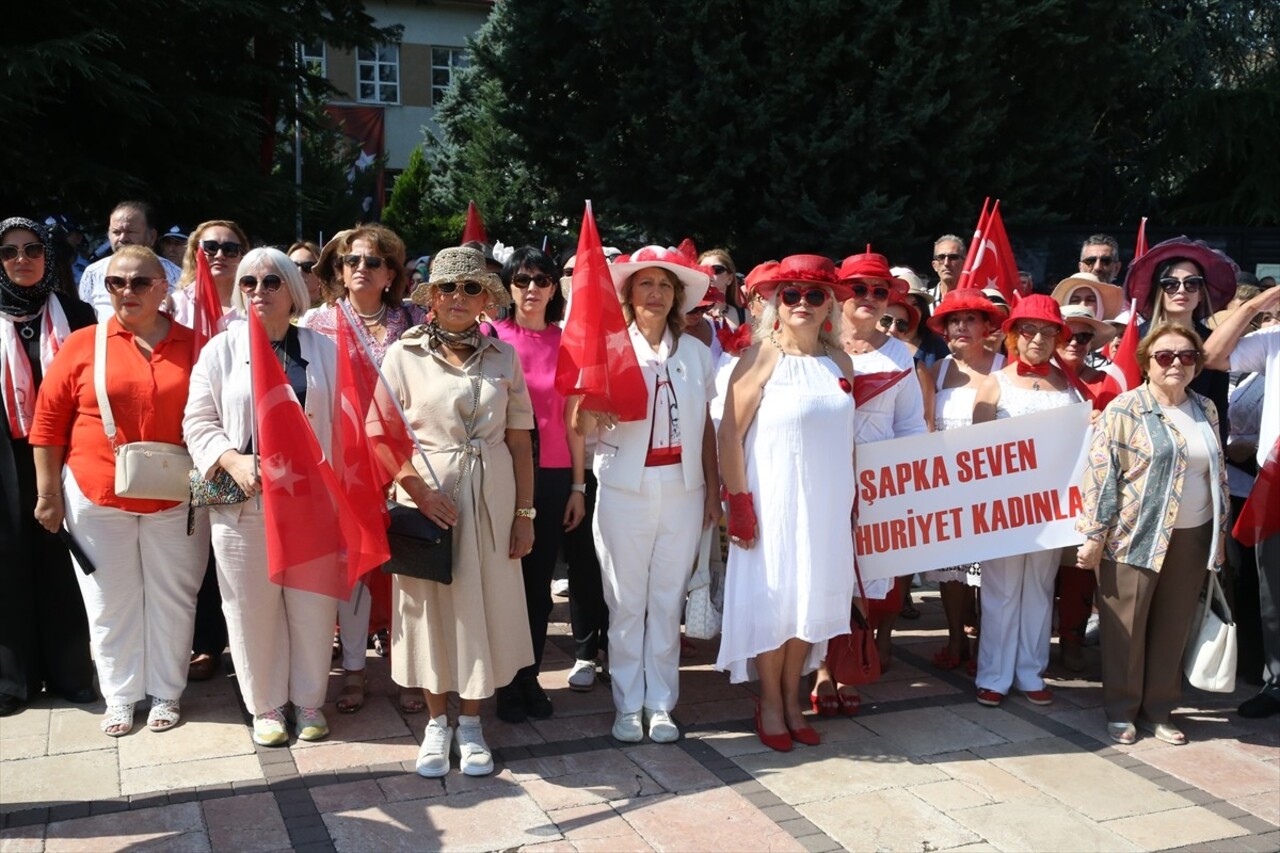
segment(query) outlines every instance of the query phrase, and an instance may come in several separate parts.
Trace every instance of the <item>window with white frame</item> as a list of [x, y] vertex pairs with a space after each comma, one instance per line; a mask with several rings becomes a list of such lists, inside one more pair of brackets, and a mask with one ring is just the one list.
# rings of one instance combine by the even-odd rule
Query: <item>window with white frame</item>
[[395, 104], [399, 103], [399, 46], [395, 44], [386, 44], [371, 48], [359, 48], [357, 55], [357, 101], [369, 103]]
[[318, 40], [310, 43], [300, 43], [300, 55], [302, 66], [308, 69], [309, 73], [321, 77], [327, 76], [326, 57], [326, 47], [323, 41]]
[[464, 48], [434, 47], [432, 51], [431, 84], [431, 100], [432, 106], [439, 106], [453, 81], [455, 71], [469, 66], [469, 54]]

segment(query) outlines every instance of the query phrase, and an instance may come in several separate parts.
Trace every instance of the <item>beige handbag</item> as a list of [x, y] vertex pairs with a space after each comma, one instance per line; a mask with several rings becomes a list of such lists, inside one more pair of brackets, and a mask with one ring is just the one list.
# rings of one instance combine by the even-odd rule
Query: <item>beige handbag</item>
[[98, 323], [96, 331], [94, 371], [94, 384], [105, 431], [115, 456], [115, 472], [114, 491], [117, 496], [127, 498], [186, 502], [190, 497], [189, 473], [193, 464], [185, 446], [162, 442], [145, 441], [117, 444], [117, 431], [106, 388], [106, 323]]

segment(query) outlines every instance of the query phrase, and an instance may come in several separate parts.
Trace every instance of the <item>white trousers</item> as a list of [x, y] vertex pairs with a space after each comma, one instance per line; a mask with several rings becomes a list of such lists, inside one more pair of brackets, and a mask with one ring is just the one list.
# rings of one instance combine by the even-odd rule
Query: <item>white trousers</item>
[[647, 468], [638, 494], [600, 483], [592, 528], [601, 569], [604, 597], [609, 610], [609, 663], [615, 707], [623, 714], [647, 709], [672, 711], [678, 699], [681, 614], [701, 532], [705, 486], [689, 492], [684, 483], [680, 465]]
[[371, 591], [364, 583], [356, 583], [348, 600], [337, 603], [337, 612], [342, 653], [343, 669], [353, 672], [361, 671], [365, 668], [371, 610]]
[[67, 526], [97, 571], [90, 575], [75, 571], [88, 617], [93, 655], [102, 693], [108, 705], [141, 702], [148, 695], [163, 699], [179, 699], [185, 689], [197, 599], [209, 546], [208, 514], [197, 509], [194, 535], [187, 536], [187, 504], [145, 515], [97, 505], [83, 495], [69, 469], [64, 469], [64, 502]]
[[1053, 594], [1060, 553], [1059, 548], [1008, 557], [982, 561], [981, 626], [976, 683], [978, 688], [1007, 694], [1012, 686], [1024, 692], [1044, 689], [1043, 674], [1049, 662]]
[[299, 708], [318, 708], [324, 704], [328, 680], [337, 601], [325, 595], [278, 586], [268, 579], [264, 517], [253, 499], [239, 505], [210, 507], [212, 540], [229, 637], [229, 644], [244, 701], [252, 714], [262, 714], [291, 702]]

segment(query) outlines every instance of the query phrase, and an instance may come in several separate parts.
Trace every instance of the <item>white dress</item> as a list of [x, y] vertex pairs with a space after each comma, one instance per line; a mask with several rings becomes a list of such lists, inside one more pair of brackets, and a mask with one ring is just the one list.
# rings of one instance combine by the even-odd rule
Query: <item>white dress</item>
[[[781, 357], [763, 390], [755, 418], [745, 438], [746, 472], [759, 523], [758, 538], [753, 549], [730, 547], [724, 603], [723, 631], [716, 668], [729, 672], [732, 683], [756, 679], [755, 657], [797, 637], [814, 644], [805, 663], [805, 673], [814, 670], [825, 656], [827, 639], [848, 633], [854, 585], [851, 516], [854, 494], [852, 459], [854, 439], [854, 401], [841, 386], [842, 370], [828, 357]], [[837, 476], [841, 465], [850, 466], [844, 476]]]
[[[954, 357], [948, 356], [940, 363], [935, 392], [935, 432], [972, 426], [973, 410], [977, 394], [977, 386], [944, 388], [947, 371], [955, 362]], [[981, 584], [980, 564], [972, 563], [929, 571], [923, 574], [923, 580], [937, 583], [959, 581], [978, 588]], [[1003, 355], [996, 353], [990, 371], [999, 371], [1003, 366]]]

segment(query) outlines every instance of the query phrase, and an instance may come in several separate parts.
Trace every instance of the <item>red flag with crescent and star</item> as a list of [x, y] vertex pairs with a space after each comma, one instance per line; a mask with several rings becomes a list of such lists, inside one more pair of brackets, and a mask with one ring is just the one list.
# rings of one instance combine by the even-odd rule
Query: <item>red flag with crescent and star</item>
[[256, 424], [255, 448], [260, 462], [268, 576], [277, 585], [321, 594], [346, 601], [352, 590], [347, 571], [348, 553], [359, 549], [363, 534], [354, 511], [325, 455], [289, 382], [256, 311], [248, 310], [250, 353]]
[[959, 278], [957, 289], [975, 288], [980, 289], [999, 288], [1009, 306], [1015, 305], [1019, 296], [1023, 295], [1020, 275], [1002, 219], [998, 199], [987, 214], [985, 204], [966, 261]]
[[1238, 516], [1232, 531], [1233, 536], [1245, 546], [1254, 546], [1280, 531], [1280, 438], [1271, 449]]

